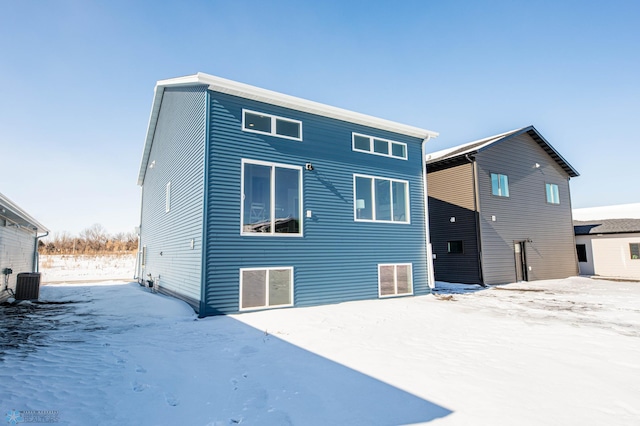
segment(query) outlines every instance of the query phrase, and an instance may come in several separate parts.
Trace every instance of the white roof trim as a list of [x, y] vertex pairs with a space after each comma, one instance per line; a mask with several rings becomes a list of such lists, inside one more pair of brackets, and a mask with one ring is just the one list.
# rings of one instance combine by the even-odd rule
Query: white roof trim
[[[523, 129], [520, 128], [492, 136], [456, 146], [427, 154], [426, 159], [429, 162], [436, 161], [447, 156], [454, 151], [461, 151], [456, 153], [456, 156], [466, 154], [470, 152], [479, 150], [491, 144], [497, 140]], [[468, 146], [470, 148], [466, 150], [463, 149]]]
[[15, 221], [15, 219], [20, 219], [21, 223], [17, 224], [23, 226], [26, 225], [36, 229], [33, 230], [45, 232], [50, 232], [47, 228], [36, 220], [4, 195], [0, 193], [0, 216], [7, 217], [11, 221]]
[[192, 75], [158, 81], [155, 90], [154, 98], [138, 181], [139, 186], [143, 181], [156, 123], [162, 96], [165, 87], [171, 87], [197, 85], [207, 85], [209, 90], [228, 94], [244, 98], [336, 119], [422, 139], [434, 138], [438, 136], [436, 132], [391, 121], [296, 97], [203, 73], [199, 73]]

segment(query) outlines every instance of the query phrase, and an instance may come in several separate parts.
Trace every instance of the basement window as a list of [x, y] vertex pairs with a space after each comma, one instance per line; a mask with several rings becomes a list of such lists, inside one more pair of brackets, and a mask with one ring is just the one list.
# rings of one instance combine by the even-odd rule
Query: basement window
[[412, 282], [412, 266], [411, 262], [406, 264], [379, 264], [378, 267], [379, 289], [379, 297], [388, 297], [404, 295], [409, 295], [413, 293]]
[[240, 310], [250, 310], [277, 307], [293, 306], [293, 267], [276, 267], [274, 268], [246, 268], [240, 269]]
[[302, 141], [302, 122], [300, 121], [259, 112], [243, 109], [243, 114], [242, 127], [244, 131], [265, 134], [278, 137], [295, 140]]

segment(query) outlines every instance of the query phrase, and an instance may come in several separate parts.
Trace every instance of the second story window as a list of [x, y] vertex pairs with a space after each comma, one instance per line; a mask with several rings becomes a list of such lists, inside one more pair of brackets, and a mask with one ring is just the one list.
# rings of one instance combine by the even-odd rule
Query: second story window
[[400, 180], [362, 175], [354, 175], [354, 193], [355, 197], [354, 212], [355, 221], [385, 222], [400, 223], [409, 223], [409, 201], [408, 182]]
[[507, 175], [491, 173], [492, 193], [493, 195], [503, 197], [509, 197], [508, 179]]
[[283, 138], [302, 141], [302, 122], [295, 120], [263, 113], [243, 109], [243, 116], [242, 127], [244, 131], [265, 134]]
[[403, 159], [407, 159], [407, 146], [405, 143], [388, 140], [365, 135], [356, 133], [352, 133], [352, 147], [353, 151], [364, 152], [372, 154], [396, 158]]
[[554, 204], [560, 204], [559, 195], [558, 185], [554, 184], [551, 184], [547, 183], [546, 186], [546, 195], [547, 203]]

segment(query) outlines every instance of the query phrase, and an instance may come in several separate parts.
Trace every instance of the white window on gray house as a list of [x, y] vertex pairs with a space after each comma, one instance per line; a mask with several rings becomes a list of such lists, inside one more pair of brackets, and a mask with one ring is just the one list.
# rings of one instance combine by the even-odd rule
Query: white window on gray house
[[352, 150], [355, 151], [384, 156], [403, 159], [407, 159], [407, 144], [405, 143], [393, 141], [357, 133], [352, 133]]
[[492, 193], [493, 195], [503, 197], [509, 197], [508, 179], [507, 175], [492, 173], [491, 172]]
[[302, 122], [300, 121], [249, 110], [243, 109], [242, 127], [244, 131], [258, 133], [300, 141], [302, 140]]
[[408, 263], [406, 264], [382, 264], [378, 265], [379, 291], [379, 297], [386, 297], [411, 294], [413, 293], [412, 280], [412, 264]]
[[240, 269], [240, 310], [246, 310], [276, 307], [293, 306], [293, 267], [276, 267], [274, 268], [246, 268]]
[[294, 166], [242, 159], [242, 178], [241, 235], [261, 235], [302, 236], [302, 167]]
[[640, 260], [640, 243], [630, 243], [630, 255], [632, 260]]
[[165, 208], [166, 212], [170, 212], [171, 206], [171, 182], [168, 182], [166, 185], [165, 198]]
[[551, 184], [547, 183], [546, 186], [546, 195], [547, 203], [554, 204], [558, 204], [560, 203], [558, 185], [554, 184]]
[[363, 175], [358, 175], [354, 174], [354, 219], [357, 221], [366, 221], [400, 223], [409, 223], [409, 185], [407, 181]]

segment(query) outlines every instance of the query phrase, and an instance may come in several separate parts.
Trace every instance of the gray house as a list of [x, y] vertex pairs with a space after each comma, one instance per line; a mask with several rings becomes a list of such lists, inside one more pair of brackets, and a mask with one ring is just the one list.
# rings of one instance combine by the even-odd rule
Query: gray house
[[190, 303], [200, 316], [223, 314], [260, 309], [301, 306], [357, 300], [428, 294], [433, 284], [426, 209], [425, 143], [437, 133], [200, 73], [190, 76], [160, 81], [156, 87], [138, 179], [142, 194], [138, 280]]
[[14, 294], [16, 287], [16, 278], [19, 273], [29, 273], [38, 271], [38, 254], [37, 250], [38, 240], [48, 234], [48, 229], [41, 224], [5, 196], [0, 193], [0, 277], [2, 281], [0, 285], [0, 302], [4, 301]]
[[429, 219], [436, 280], [463, 283], [498, 284], [519, 281], [564, 278], [578, 273], [573, 231], [569, 179], [579, 174], [542, 136], [534, 127], [529, 126], [427, 155]]

